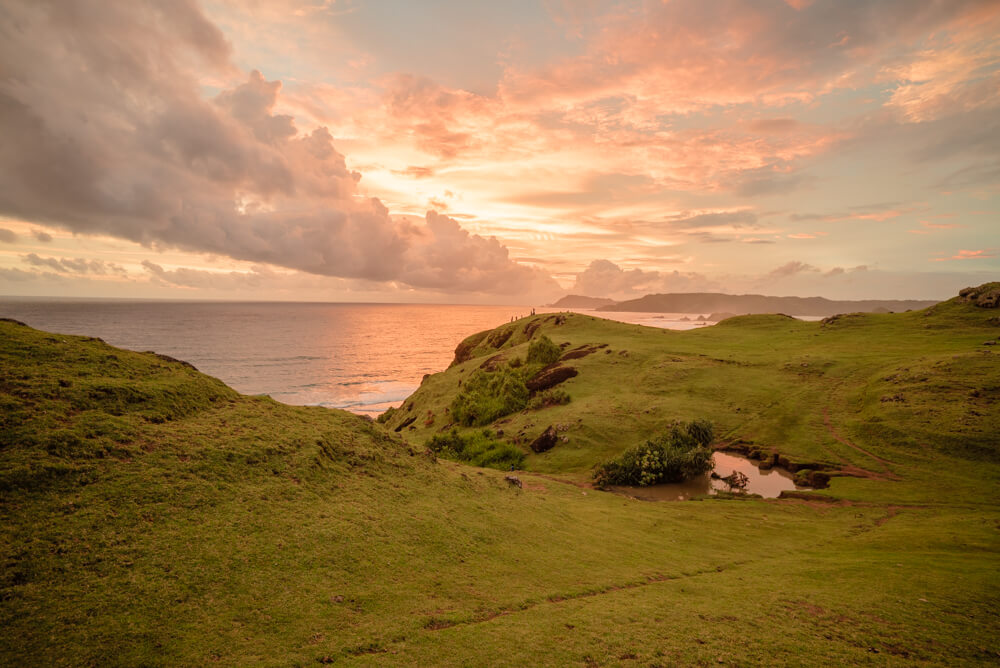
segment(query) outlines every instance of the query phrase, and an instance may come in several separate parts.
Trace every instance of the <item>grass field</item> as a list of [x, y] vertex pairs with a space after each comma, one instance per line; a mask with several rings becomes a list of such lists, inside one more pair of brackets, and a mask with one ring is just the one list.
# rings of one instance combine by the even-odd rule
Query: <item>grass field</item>
[[[825, 325], [757, 315], [690, 332], [654, 330], [572, 314], [559, 324], [548, 315], [516, 322], [499, 353], [525, 356], [527, 325], [570, 347], [606, 343], [608, 347], [569, 361], [580, 373], [559, 385], [572, 396], [570, 403], [508, 416], [493, 426], [521, 446], [548, 425], [564, 424], [566, 440], [543, 454], [527, 453], [522, 489], [507, 484], [503, 472], [433, 458], [422, 445], [443, 427], [460, 379], [499, 352], [484, 336], [461, 363], [429, 378], [384, 427], [345, 412], [286, 405], [240, 394], [176, 361], [112, 348], [97, 340], [42, 332], [0, 321], [0, 664], [5, 665], [832, 665], [978, 665], [1000, 662], [1000, 507], [997, 503], [1000, 366], [994, 347], [997, 312], [952, 300], [925, 312], [847, 317]], [[835, 473], [830, 487], [802, 500], [716, 499], [678, 503], [640, 502], [585, 487], [591, 467], [678, 419], [711, 418], [722, 442], [742, 441], [800, 462], [823, 464]]]

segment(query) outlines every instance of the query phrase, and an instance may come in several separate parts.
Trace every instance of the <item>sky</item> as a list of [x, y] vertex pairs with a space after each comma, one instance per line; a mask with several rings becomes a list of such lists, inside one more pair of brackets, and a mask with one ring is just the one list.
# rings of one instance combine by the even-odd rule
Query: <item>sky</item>
[[709, 291], [826, 297], [944, 299], [966, 286], [1000, 279], [1000, 0], [650, 0], [646, 2], [378, 0], [74, 0], [14, 0], [0, 6], [0, 295], [90, 297], [535, 304], [569, 293], [625, 299], [649, 293]]

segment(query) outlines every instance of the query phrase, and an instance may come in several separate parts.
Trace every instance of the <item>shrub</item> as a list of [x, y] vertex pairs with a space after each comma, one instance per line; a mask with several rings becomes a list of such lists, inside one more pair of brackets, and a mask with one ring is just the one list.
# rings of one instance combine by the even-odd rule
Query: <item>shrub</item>
[[382, 424], [386, 424], [398, 410], [394, 407], [391, 407], [377, 417], [376, 422]]
[[558, 389], [549, 389], [537, 394], [529, 401], [528, 408], [532, 410], [539, 410], [547, 407], [566, 404], [570, 402], [571, 398], [565, 391]]
[[[691, 423], [683, 429], [677, 424], [660, 436], [627, 450], [618, 458], [602, 464], [594, 473], [595, 483], [600, 487], [611, 484], [621, 485], [646, 486], [666, 482], [680, 482], [712, 470], [711, 452], [699, 439], [705, 439], [704, 423], [693, 429]], [[692, 435], [692, 431], [699, 434], [698, 440]], [[711, 434], [710, 423], [707, 434]]]
[[546, 336], [543, 335], [538, 338], [531, 341], [528, 348], [527, 361], [528, 364], [539, 364], [546, 365], [558, 361], [563, 351]]
[[429, 449], [440, 456], [469, 463], [476, 466], [495, 468], [505, 470], [513, 467], [519, 469], [526, 454], [514, 445], [496, 439], [492, 431], [486, 429], [461, 435], [457, 429], [452, 429], [448, 434], [436, 435], [428, 442]]
[[714, 430], [711, 422], [703, 419], [699, 419], [689, 422], [686, 428], [687, 434], [693, 438], [700, 446], [708, 446], [712, 441], [714, 437]]
[[472, 374], [464, 384], [461, 392], [455, 397], [450, 406], [450, 415], [455, 422], [464, 426], [479, 426], [488, 424], [499, 418], [523, 409], [527, 406], [529, 395], [525, 382], [523, 370], [511, 369], [508, 365], [491, 372], [478, 370]]

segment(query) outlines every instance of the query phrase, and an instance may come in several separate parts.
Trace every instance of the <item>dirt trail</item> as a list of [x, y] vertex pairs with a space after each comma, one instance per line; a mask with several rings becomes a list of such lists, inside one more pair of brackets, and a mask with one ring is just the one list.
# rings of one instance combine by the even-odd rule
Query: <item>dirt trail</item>
[[[823, 411], [824, 425], [831, 436], [838, 442], [878, 462], [887, 468], [895, 465], [891, 461], [878, 456], [864, 449], [839, 435], [833, 427], [829, 414], [828, 408], [824, 407]], [[887, 470], [881, 473], [870, 471], [848, 464], [842, 468], [842, 472], [852, 475], [858, 475], [862, 477], [882, 478], [892, 480], [900, 480], [899, 476], [890, 470]]]
[[514, 607], [506, 607], [483, 612], [467, 619], [455, 620], [432, 618], [423, 627], [431, 632], [452, 627], [483, 623], [505, 615], [527, 611], [545, 604], [557, 604], [562, 602], [594, 597], [637, 588], [709, 574], [719, 573], [729, 568], [737, 567], [751, 562], [752, 560], [737, 561], [724, 566], [720, 565], [689, 573], [678, 575], [669, 575], [659, 574], [649, 576], [643, 580], [617, 585], [610, 585], [593, 590], [573, 594], [559, 595], [551, 595], [540, 600], [532, 602], [526, 602]]
[[520, 471], [519, 474], [526, 476], [531, 476], [545, 479], [550, 481], [573, 486], [586, 490], [590, 490], [595, 489], [591, 483], [585, 482], [581, 482], [546, 474], [535, 472]]
[[[534, 609], [544, 605], [553, 605], [565, 602], [612, 594], [617, 592], [652, 586], [658, 584], [719, 573], [753, 563], [784, 558], [775, 556], [752, 559], [745, 559], [724, 564], [709, 566], [693, 572], [680, 574], [656, 574], [647, 576], [643, 579], [619, 584], [612, 584], [582, 592], [566, 594], [553, 594], [518, 604], [480, 611], [464, 619], [448, 619], [431, 616], [424, 625], [426, 631], [436, 631], [455, 627], [485, 623], [497, 618]], [[886, 505], [860, 502], [840, 501], [836, 505], [875, 509], [882, 508], [886, 510], [886, 515], [865, 521], [849, 530], [848, 535], [860, 531], [870, 531], [877, 530], [887, 521], [898, 514], [901, 509], [922, 506]], [[828, 540], [812, 546], [821, 548], [826, 542], [831, 542], [836, 539], [832, 537]], [[811, 504], [809, 501], [791, 500], [793, 502]], [[554, 480], [576, 484], [571, 482], [552, 478]]]

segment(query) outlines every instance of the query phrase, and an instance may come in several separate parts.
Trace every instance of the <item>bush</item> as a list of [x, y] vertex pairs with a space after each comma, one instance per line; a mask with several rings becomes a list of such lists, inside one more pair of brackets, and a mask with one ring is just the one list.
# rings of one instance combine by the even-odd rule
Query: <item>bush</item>
[[465, 434], [460, 434], [457, 429], [452, 429], [448, 434], [436, 435], [428, 442], [428, 448], [440, 456], [469, 463], [476, 466], [501, 469], [520, 468], [526, 455], [514, 445], [496, 439], [492, 431], [486, 429]]
[[[594, 473], [595, 483], [600, 487], [607, 485], [621, 485], [644, 486], [667, 482], [681, 482], [711, 470], [713, 465], [710, 451], [701, 440], [711, 436], [711, 425], [702, 421], [689, 423], [683, 430], [680, 425], [673, 426], [669, 431], [643, 444], [629, 449], [616, 459], [602, 464]], [[691, 432], [699, 434], [697, 439]], [[706, 424], [709, 431], [703, 430]]]
[[392, 417], [397, 411], [396, 407], [391, 407], [377, 417], [376, 422], [382, 424], [387, 424]]
[[686, 431], [700, 446], [708, 446], [714, 438], [714, 430], [711, 422], [703, 419], [697, 419], [687, 424]]
[[455, 422], [464, 426], [479, 426], [488, 424], [501, 417], [524, 409], [528, 405], [529, 392], [525, 384], [524, 371], [504, 366], [495, 371], [489, 372], [478, 370], [472, 374], [464, 384], [461, 392], [455, 397], [450, 406], [450, 415]]
[[528, 348], [527, 361], [528, 364], [539, 364], [546, 365], [558, 361], [563, 351], [546, 336], [543, 335], [538, 338], [531, 341]]
[[529, 401], [528, 408], [532, 410], [539, 410], [547, 407], [566, 404], [570, 402], [571, 398], [565, 391], [558, 389], [549, 389], [537, 394]]

